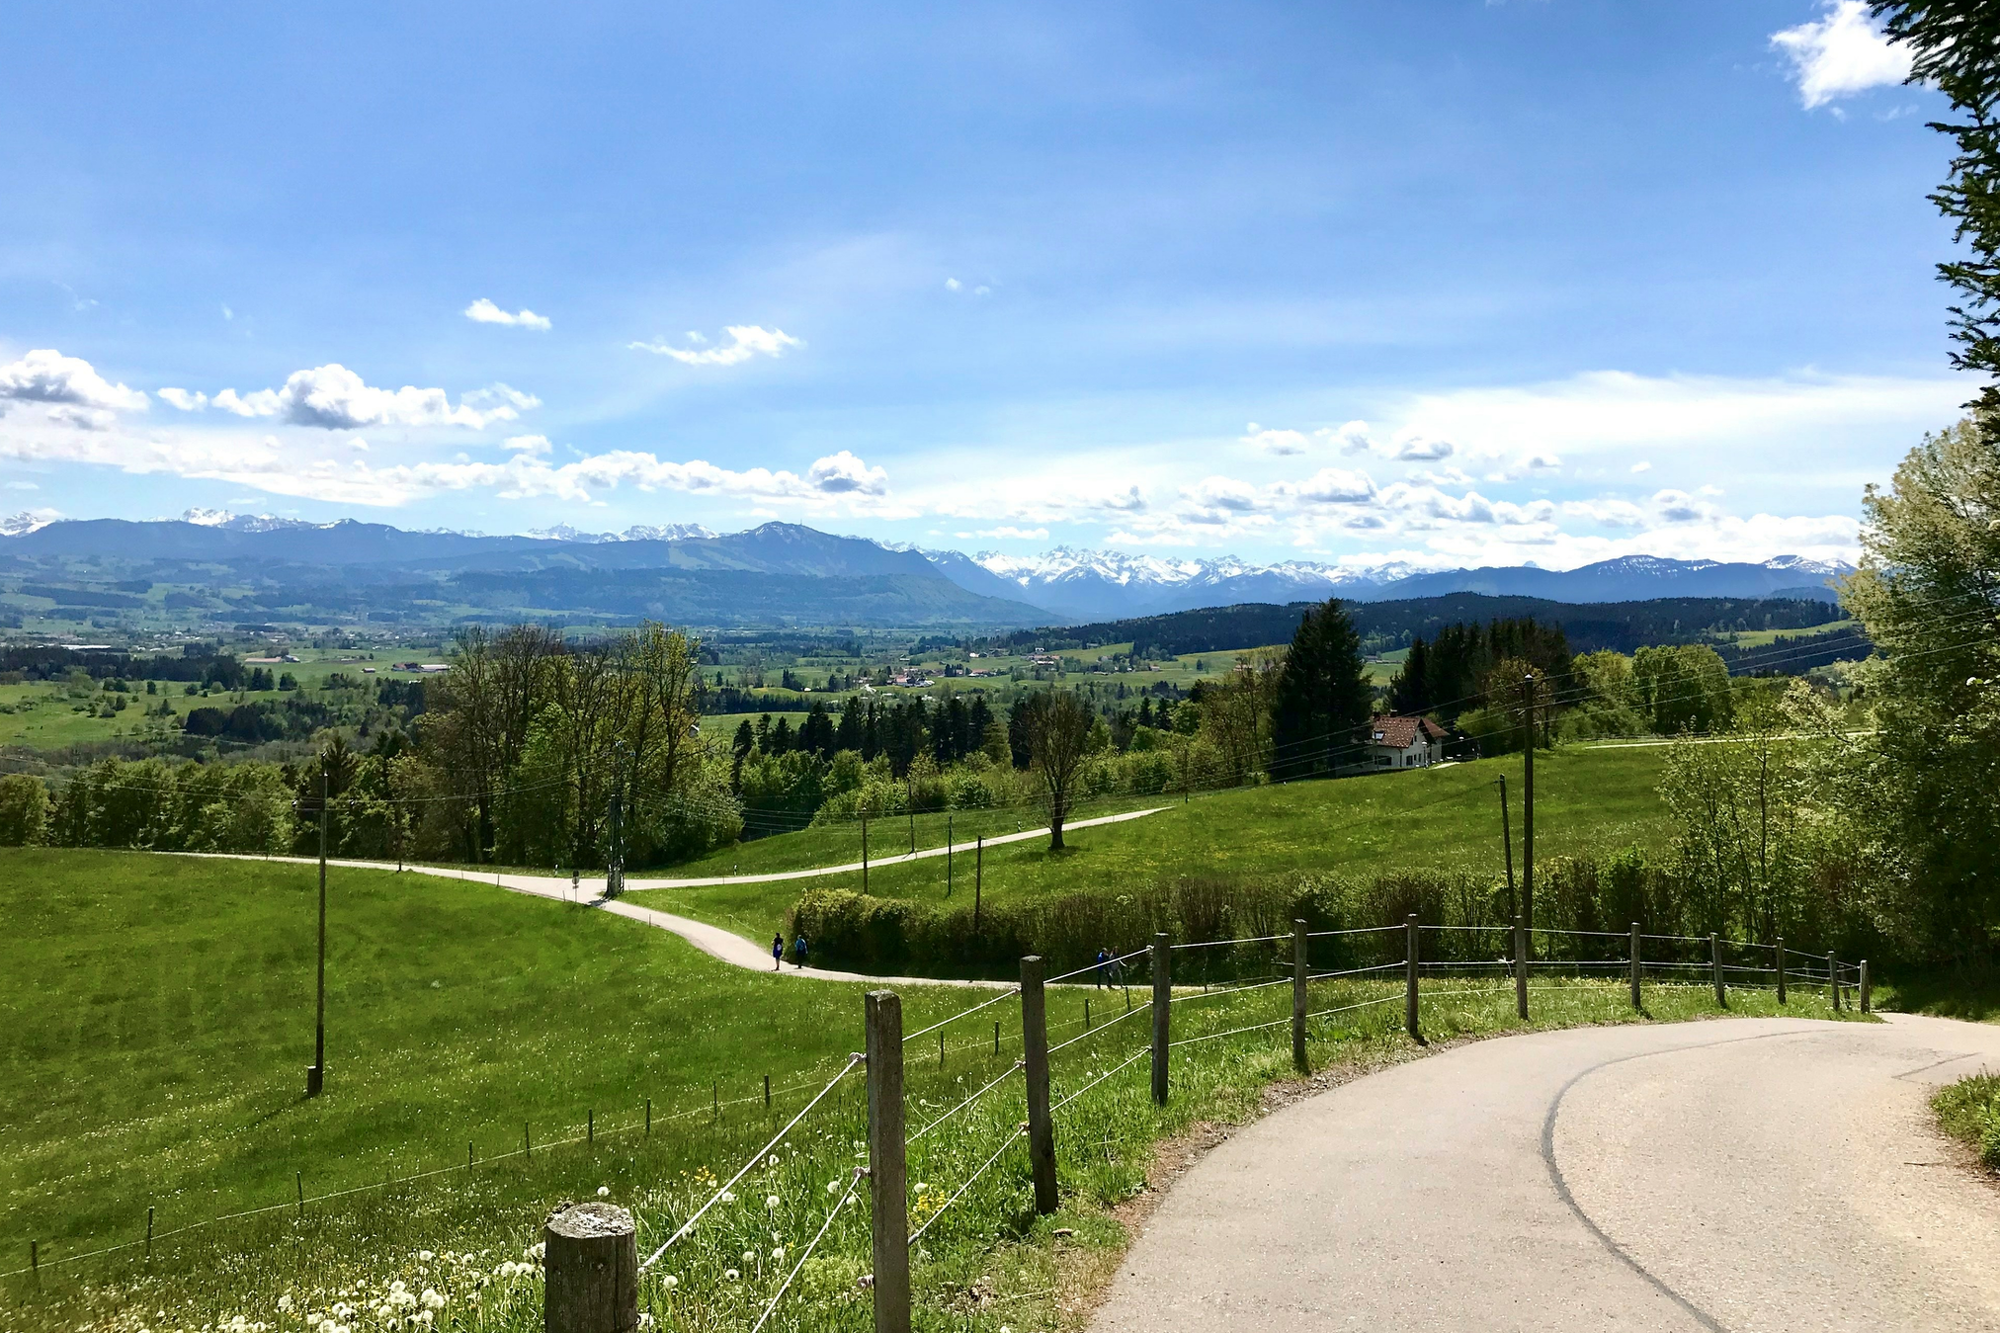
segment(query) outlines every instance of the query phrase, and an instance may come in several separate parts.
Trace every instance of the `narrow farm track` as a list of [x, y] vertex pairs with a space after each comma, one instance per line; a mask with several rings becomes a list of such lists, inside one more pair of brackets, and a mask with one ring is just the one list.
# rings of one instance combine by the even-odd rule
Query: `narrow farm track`
[[[551, 876], [405, 864], [404, 872], [492, 885], [502, 889], [563, 902], [573, 902], [672, 932], [716, 959], [744, 969], [774, 973], [769, 949], [724, 929], [681, 916], [604, 897], [604, 878], [583, 878], [573, 891], [569, 880]], [[861, 862], [796, 871], [712, 878], [666, 879], [627, 878], [627, 890], [666, 888], [710, 887], [813, 878], [823, 875], [861, 871]], [[787, 963], [780, 974], [809, 980], [1003, 989], [1012, 983], [954, 979], [887, 977], [831, 970], [813, 966], [798, 968]], [[171, 853], [212, 858], [317, 865], [316, 858], [214, 853]], [[1070, 822], [1066, 831], [1124, 822], [1160, 812], [1156, 808]], [[869, 861], [872, 869], [945, 855], [947, 849], [939, 847]], [[1051, 830], [1045, 827], [985, 839], [987, 847], [1048, 837]], [[328, 866], [380, 871], [393, 869], [380, 862], [329, 858]]]
[[1719, 1333], [2000, 1329], [2000, 1190], [1964, 1168], [1962, 1153], [1936, 1132], [1926, 1102], [1934, 1087], [2000, 1063], [2000, 1027], [1891, 1014], [1879, 1025], [1760, 1019], [1565, 1030], [1476, 1043], [1375, 1074], [1288, 1107], [1239, 1132], [1190, 1169], [1169, 1191], [1122, 1266], [1092, 1326], [1096, 1333], [1208, 1333], [1212, 1330], [1414, 1329], [1579, 1331], [1621, 1328]]

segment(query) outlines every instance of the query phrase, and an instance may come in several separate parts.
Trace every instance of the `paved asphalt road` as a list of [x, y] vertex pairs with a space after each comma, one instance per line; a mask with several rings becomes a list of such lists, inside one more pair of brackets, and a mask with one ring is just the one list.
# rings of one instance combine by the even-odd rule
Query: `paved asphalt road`
[[1125, 1261], [1093, 1326], [1097, 1333], [1222, 1333], [1227, 1330], [1728, 1330], [1732, 1333], [1815, 1333], [1819, 1330], [2000, 1330], [2000, 1190], [1960, 1168], [1925, 1106], [1934, 1087], [2000, 1063], [2000, 1027], [1890, 1014], [1882, 1024], [1753, 1019], [1572, 1030], [1479, 1042], [1384, 1071], [1295, 1104], [1233, 1135], [1175, 1183]]

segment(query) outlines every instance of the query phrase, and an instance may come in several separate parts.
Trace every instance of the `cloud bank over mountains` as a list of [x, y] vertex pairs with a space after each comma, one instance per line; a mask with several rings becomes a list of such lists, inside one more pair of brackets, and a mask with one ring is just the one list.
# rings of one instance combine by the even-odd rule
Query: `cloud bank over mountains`
[[[504, 435], [494, 429], [544, 409], [539, 396], [498, 381], [454, 395], [443, 387], [378, 387], [338, 362], [293, 372], [275, 389], [134, 388], [57, 349], [38, 349], [0, 366], [0, 459], [217, 481], [274, 495], [346, 506], [399, 509], [454, 494], [601, 508], [620, 492], [680, 496], [705, 509], [670, 515], [675, 521], [784, 514], [892, 525], [932, 523], [931, 536], [1066, 537], [1123, 548], [1282, 547], [1357, 568], [1397, 563], [1417, 568], [1533, 562], [1559, 567], [1633, 554], [1756, 560], [1787, 553], [1851, 559], [1860, 527], [1854, 512], [1736, 513], [1721, 487], [1692, 477], [1738, 473], [1748, 452], [1781, 471], [1809, 453], [1815, 431], [1904, 418], [1949, 420], [1962, 387], [1949, 380], [1806, 376], [1758, 381], [1595, 372], [1544, 385], [1415, 394], [1385, 403], [1387, 422], [1249, 424], [1242, 434], [1146, 449], [1106, 446], [1046, 459], [980, 459], [964, 466], [888, 466], [841, 446], [789, 467], [684, 456], [631, 447], [585, 452], [548, 429]], [[735, 327], [717, 356], [775, 354], [798, 340]], [[1656, 458], [1677, 463], [1677, 475], [1652, 478]]]

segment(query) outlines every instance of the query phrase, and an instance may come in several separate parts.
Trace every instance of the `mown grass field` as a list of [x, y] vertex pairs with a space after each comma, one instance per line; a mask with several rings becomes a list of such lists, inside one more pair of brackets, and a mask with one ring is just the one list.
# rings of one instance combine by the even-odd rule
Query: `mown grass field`
[[[1507, 777], [1517, 871], [1521, 850], [1521, 757], [1514, 756], [1368, 777], [1208, 792], [1182, 805], [1174, 795], [1087, 806], [1080, 815], [1164, 805], [1161, 814], [1075, 832], [1063, 853], [1051, 854], [1044, 839], [992, 848], [986, 851], [980, 889], [989, 901], [1083, 890], [1116, 894], [1182, 876], [1276, 876], [1312, 872], [1378, 873], [1406, 866], [1504, 872], [1497, 779]], [[1657, 788], [1667, 746], [1591, 749], [1578, 746], [1540, 753], [1536, 761], [1536, 857], [1665, 846], [1671, 833]], [[634, 892], [636, 901], [712, 922], [754, 939], [768, 940], [798, 896], [817, 883], [859, 889], [858, 871], [806, 880]], [[668, 873], [676, 877], [758, 873], [857, 860], [859, 830], [840, 826], [765, 839]], [[876, 896], [942, 900], [947, 889], [945, 858], [871, 868], [867, 888]], [[871, 824], [871, 852], [906, 852], [910, 843], [904, 820]], [[954, 894], [972, 892], [973, 860], [954, 855], [950, 877]], [[943, 846], [944, 817], [921, 816], [918, 845]], [[962, 841], [979, 828], [961, 811], [953, 830]], [[1006, 827], [1013, 812], [978, 812]], [[1018, 817], [1031, 829], [1040, 821], [1026, 810]]]
[[[11, 928], [0, 941], [0, 1222], [0, 1271], [21, 1267], [38, 1239], [45, 1270], [0, 1281], [1, 1325], [26, 1329], [194, 1330], [236, 1316], [280, 1325], [343, 1301], [349, 1328], [385, 1328], [393, 1280], [437, 1291], [436, 1328], [526, 1331], [541, 1326], [537, 1280], [513, 1267], [551, 1204], [604, 1190], [635, 1209], [649, 1251], [859, 1046], [860, 987], [734, 971], [633, 922], [468, 884], [372, 871], [335, 871], [330, 897], [329, 1091], [313, 1103], [299, 1095], [310, 1050], [313, 872], [307, 867], [110, 853], [0, 852], [0, 899]], [[1108, 1271], [1125, 1239], [1108, 1209], [1144, 1184], [1153, 1141], [1196, 1121], [1254, 1115], [1261, 1085], [1290, 1071], [1283, 1028], [1197, 1044], [1176, 1055], [1173, 1101], [1156, 1110], [1145, 1091], [1143, 1004], [1124, 1022], [1123, 995], [1067, 987], [1051, 993], [1051, 1039], [1081, 1036], [1084, 1000], [1098, 1003], [1091, 1036], [1057, 1055], [1056, 1095], [1082, 1094], [1057, 1117], [1064, 1208], [1052, 1218], [1032, 1217], [1023, 1154], [1007, 1151], [916, 1252], [921, 1329], [1053, 1328], [1059, 1300]], [[860, 1163], [861, 1080], [852, 1077], [648, 1281], [642, 1298], [666, 1328], [746, 1328]], [[924, 1036], [907, 1047], [913, 1130], [1006, 1071], [1019, 1051], [1018, 1006], [1005, 1001], [947, 1028], [944, 1055]], [[913, 1215], [924, 1220], [1016, 1131], [1019, 1084], [1006, 1082], [912, 1150]], [[865, 1328], [866, 1209], [848, 1208], [774, 1328]], [[1386, 1000], [1315, 1023], [1314, 1063], [1368, 1065], [1412, 1056], [1392, 984], [1337, 981], [1315, 985], [1315, 1007]], [[1175, 1037], [1222, 1032], [1289, 1012], [1283, 986], [1247, 992], [1182, 992]], [[1511, 990], [1502, 984], [1426, 1003], [1432, 1039], [1513, 1030]], [[1634, 1020], [1618, 984], [1549, 982], [1537, 990], [1537, 1025]], [[904, 994], [906, 1032], [987, 997], [964, 988], [922, 987]], [[1658, 987], [1648, 994], [1654, 1019], [1710, 1013], [1705, 987]], [[149, 1204], [162, 1236], [151, 1261], [139, 1245], [67, 1266], [66, 1257], [141, 1237]], [[274, 1211], [173, 1235], [189, 1223], [273, 1203]], [[596, 1110], [596, 1142], [558, 1145]], [[1767, 997], [1743, 994], [1733, 1012], [1771, 1012]], [[780, 1089], [770, 1113], [758, 1096], [765, 1071]], [[303, 1172], [309, 1206], [295, 1216], [296, 1172]], [[652, 1135], [640, 1132], [645, 1095], [656, 1103]], [[514, 1157], [526, 1121], [539, 1149]]]

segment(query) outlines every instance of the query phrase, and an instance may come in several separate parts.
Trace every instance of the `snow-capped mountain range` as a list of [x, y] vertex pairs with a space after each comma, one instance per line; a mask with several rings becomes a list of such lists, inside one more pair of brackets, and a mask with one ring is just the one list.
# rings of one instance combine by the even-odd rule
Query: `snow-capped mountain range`
[[1573, 604], [1635, 601], [1666, 597], [1833, 597], [1829, 581], [1852, 570], [1848, 565], [1785, 555], [1759, 563], [1691, 561], [1636, 554], [1560, 572], [1525, 566], [1435, 570], [1392, 564], [1364, 570], [1307, 561], [1256, 564], [1236, 557], [1181, 559], [1061, 546], [1035, 556], [958, 552], [825, 534], [798, 524], [774, 523], [722, 536], [696, 524], [639, 525], [618, 533], [587, 533], [564, 525], [509, 538], [451, 531], [411, 532], [345, 519], [330, 523], [198, 509], [159, 523], [67, 522], [45, 509], [0, 519], [0, 535], [37, 550], [78, 548], [148, 558], [222, 554], [339, 567], [394, 561], [462, 571], [541, 568], [553, 562], [591, 568], [614, 582], [622, 569], [713, 568], [785, 577], [929, 579], [933, 575], [988, 602], [983, 613], [1002, 619], [1046, 615], [1049, 622], [1106, 620], [1241, 603], [1287, 603], [1336, 597], [1369, 602], [1467, 593], [1534, 597]]
[[1338, 596], [1362, 602], [1465, 593], [1532, 596], [1567, 602], [1612, 602], [1672, 596], [1756, 597], [1782, 594], [1831, 598], [1828, 580], [1852, 571], [1851, 566], [1785, 555], [1757, 564], [1630, 556], [1560, 572], [1525, 566], [1437, 571], [1394, 562], [1365, 570], [1307, 561], [1255, 564], [1236, 557], [1179, 560], [1059, 546], [1038, 556], [927, 550], [923, 552], [947, 577], [972, 591], [1019, 600], [1072, 617], [1106, 619], [1248, 602], [1289, 602]]

